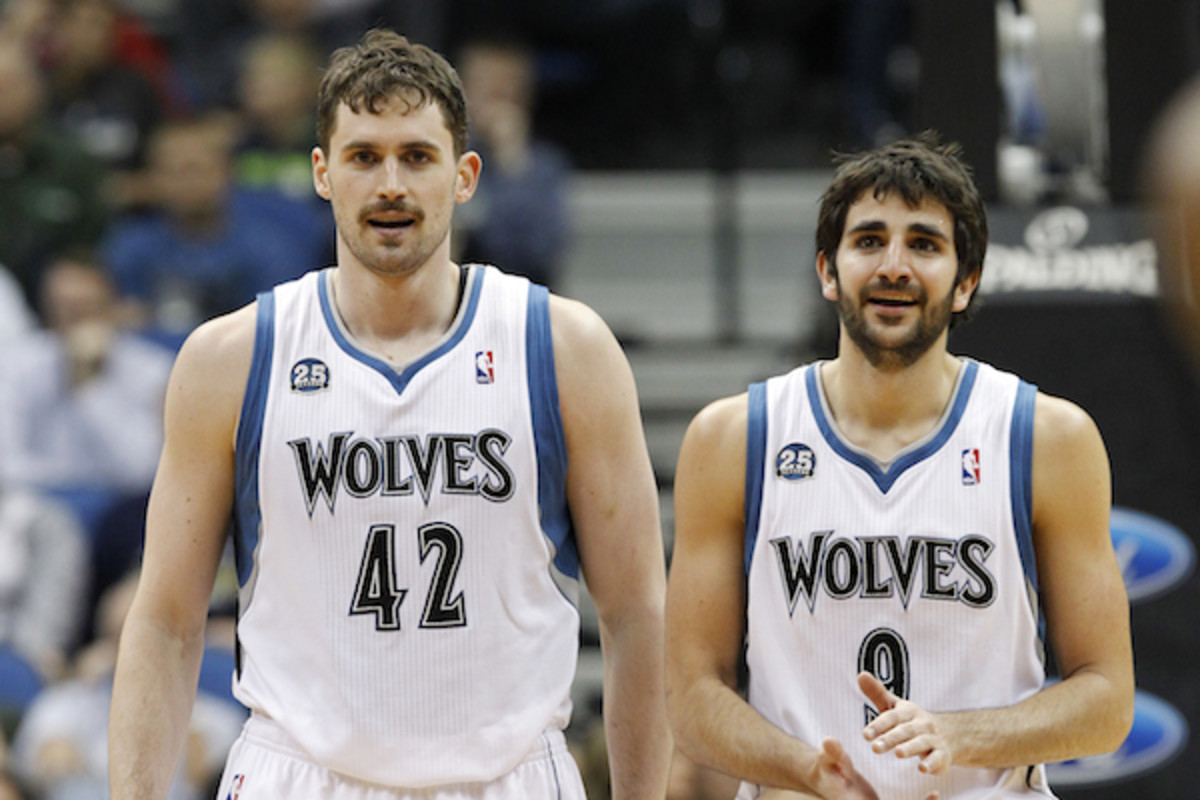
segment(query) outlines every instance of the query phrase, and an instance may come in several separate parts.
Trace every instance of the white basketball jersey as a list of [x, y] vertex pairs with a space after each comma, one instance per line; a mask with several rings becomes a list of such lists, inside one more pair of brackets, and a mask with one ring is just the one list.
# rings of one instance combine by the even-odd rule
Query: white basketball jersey
[[260, 717], [273, 721], [310, 759], [336, 772], [379, 785], [417, 787], [491, 780], [511, 770], [538, 744], [542, 731], [567, 726], [578, 645], [578, 560], [565, 506], [566, 451], [558, 407], [546, 289], [488, 267], [468, 266], [462, 303], [450, 330], [426, 355], [398, 370], [354, 343], [331, 301], [331, 270], [309, 274], [259, 297], [256, 347], [237, 439], [236, 547], [240, 582], [238, 632], [240, 656], [234, 694]]
[[[965, 359], [950, 405], [934, 431], [883, 465], [842, 438], [826, 404], [818, 363], [750, 387], [746, 490], [747, 652], [750, 703], [775, 725], [814, 746], [834, 735], [882, 799], [921, 800], [936, 789], [943, 799], [1049, 796], [1040, 764], [1006, 771], [952, 767], [947, 776], [925, 776], [917, 770], [917, 760], [872, 753], [861, 732], [875, 712], [856, 685], [856, 673], [869, 670], [898, 695], [936, 712], [1008, 705], [1039, 691], [1044, 675], [1030, 518], [1034, 387], [987, 365]], [[755, 797], [757, 788], [743, 784], [741, 797]]]

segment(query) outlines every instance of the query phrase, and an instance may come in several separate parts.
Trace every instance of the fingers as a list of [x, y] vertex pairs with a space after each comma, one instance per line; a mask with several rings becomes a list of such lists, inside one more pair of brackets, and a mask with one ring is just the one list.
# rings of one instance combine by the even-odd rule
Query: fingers
[[920, 732], [911, 728], [911, 724], [916, 716], [916, 707], [910, 704], [895, 707], [881, 714], [871, 721], [864, 729], [864, 737], [871, 741], [883, 739], [887, 745], [886, 750]]
[[899, 702], [898, 704], [878, 715], [863, 730], [863, 737], [872, 744], [872, 749], [877, 753], [884, 753], [923, 734], [930, 733], [932, 729], [929, 719], [923, 715], [920, 708], [908, 702]]
[[921, 772], [932, 775], [940, 775], [946, 773], [950, 767], [951, 759], [947, 750], [940, 747], [935, 747], [932, 751], [928, 752], [919, 762], [918, 767]]
[[893, 750], [897, 756], [905, 758], [929, 754], [943, 746], [943, 739], [929, 720], [924, 717], [889, 726], [880, 726], [873, 722], [864, 732], [864, 736], [871, 744], [872, 750], [876, 753], [885, 753]]
[[841, 800], [879, 800], [878, 795], [866, 780], [855, 769], [848, 754], [840, 741], [832, 737], [827, 737], [821, 742], [809, 776], [810, 786], [815, 790], [816, 796]]
[[881, 714], [895, 706], [899, 698], [887, 689], [881, 681], [869, 672], [863, 671], [858, 674], [857, 680], [860, 690]]
[[864, 736], [870, 742], [873, 753], [882, 754], [892, 751], [897, 758], [919, 758], [918, 768], [923, 774], [940, 775], [948, 772], [952, 759], [946, 741], [925, 717], [915, 721], [896, 725], [872, 738], [871, 732], [876, 727], [874, 722], [864, 732]]
[[900, 758], [919, 758], [918, 769], [924, 774], [939, 775], [947, 772], [953, 760], [946, 737], [938, 724], [937, 715], [933, 715], [910, 702], [897, 699], [872, 676], [864, 673], [859, 676], [860, 686], [868, 697], [880, 697], [879, 691], [890, 695], [892, 706], [881, 713], [864, 728], [863, 736], [870, 743], [873, 753], [882, 754], [890, 751]]
[[821, 743], [821, 755], [825, 758], [832, 762], [838, 762], [843, 758], [845, 751], [839, 740], [832, 737], [827, 737]]

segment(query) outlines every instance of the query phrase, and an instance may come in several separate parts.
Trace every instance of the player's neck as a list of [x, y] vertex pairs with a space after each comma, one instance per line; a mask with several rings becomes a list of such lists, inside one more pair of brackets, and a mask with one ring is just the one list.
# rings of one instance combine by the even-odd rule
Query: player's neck
[[382, 356], [391, 363], [403, 364], [424, 353], [442, 337], [452, 324], [457, 314], [462, 284], [460, 267], [448, 259], [436, 265], [428, 264], [411, 274], [400, 276], [383, 276], [360, 267], [340, 267], [334, 270], [331, 286], [333, 303], [348, 332], [365, 348]]
[[844, 348], [837, 358], [823, 365], [821, 376], [826, 400], [840, 432], [854, 444], [865, 449], [883, 461], [888, 461], [899, 451], [929, 434], [939, 422], [953, 394], [962, 362], [936, 345], [911, 365], [900, 369], [883, 370], [873, 366], [856, 348]]

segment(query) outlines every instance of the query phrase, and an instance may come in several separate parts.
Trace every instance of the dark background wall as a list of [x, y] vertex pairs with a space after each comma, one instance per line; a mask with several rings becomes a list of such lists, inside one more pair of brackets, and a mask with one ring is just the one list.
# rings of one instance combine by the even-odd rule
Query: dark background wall
[[[1018, 373], [1045, 392], [1072, 400], [1091, 413], [1105, 439], [1112, 467], [1114, 504], [1153, 515], [1177, 527], [1195, 544], [1200, 542], [1200, 376], [1170, 335], [1155, 299], [1119, 292], [1019, 292], [985, 296], [977, 318], [951, 333], [951, 351], [984, 360]], [[1194, 627], [1200, 602], [1200, 580], [1194, 574], [1183, 583], [1154, 598], [1132, 604], [1132, 621], [1138, 686], [1181, 712], [1194, 729], [1200, 722], [1200, 639]], [[1194, 766], [1200, 754], [1200, 744], [1193, 738], [1180, 756], [1142, 776], [1108, 785], [1056, 789], [1064, 800], [1127, 800], [1131, 798], [1186, 798], [1196, 796]], [[1142, 241], [1143, 214], [1110, 210], [1093, 214], [1093, 229], [1076, 250]], [[1024, 224], [1037, 212], [995, 212], [993, 243], [1022, 249]]]

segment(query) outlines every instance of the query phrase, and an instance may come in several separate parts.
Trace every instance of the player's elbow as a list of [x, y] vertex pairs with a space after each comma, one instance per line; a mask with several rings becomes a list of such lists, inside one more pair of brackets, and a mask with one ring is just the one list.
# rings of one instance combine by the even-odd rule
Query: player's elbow
[[1100, 751], [1104, 753], [1114, 752], [1125, 740], [1132, 728], [1134, 719], [1134, 689], [1131, 682], [1127, 688], [1123, 687], [1116, 691], [1106, 715], [1106, 723], [1103, 727], [1103, 733]]
[[669, 724], [678, 744], [681, 748], [685, 747], [685, 740], [689, 739], [691, 734], [691, 717], [688, 697], [692, 682], [685, 679], [680, 673], [678, 665], [674, 664], [668, 654], [665, 676], [665, 698]]
[[666, 702], [669, 726], [677, 748], [691, 760], [702, 761], [704, 753], [702, 743], [703, 739], [699, 732], [695, 713], [681, 693], [673, 688], [668, 679], [666, 695]]
[[722, 705], [720, 696], [713, 697], [714, 692], [721, 694], [720, 681], [710, 676], [699, 676], [687, 674], [668, 659], [665, 690], [668, 721], [677, 746], [685, 755], [699, 763], [706, 763], [709, 717], [719, 715]]
[[1089, 755], [1107, 754], [1115, 751], [1122, 745], [1132, 728], [1134, 717], [1134, 699], [1135, 689], [1132, 679], [1111, 681], [1106, 693], [1094, 703], [1093, 723], [1089, 727]]

